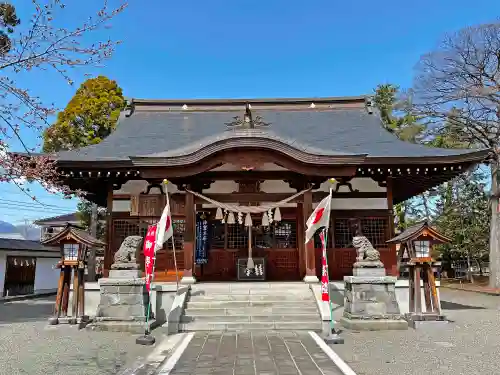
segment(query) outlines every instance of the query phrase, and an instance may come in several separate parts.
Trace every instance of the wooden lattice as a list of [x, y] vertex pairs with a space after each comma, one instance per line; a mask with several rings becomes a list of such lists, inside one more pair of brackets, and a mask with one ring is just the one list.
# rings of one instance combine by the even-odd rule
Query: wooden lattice
[[214, 220], [209, 222], [210, 232], [210, 249], [224, 249], [225, 247], [226, 229], [226, 225], [219, 220]]
[[[388, 231], [389, 219], [382, 217], [369, 217], [360, 219], [361, 224], [362, 234], [367, 237], [375, 248], [386, 248], [387, 246], [386, 242], [389, 238], [388, 237], [389, 232]], [[354, 233], [351, 223], [352, 219], [344, 218], [332, 218], [333, 236], [333, 247], [338, 248], [352, 248], [352, 240]]]
[[228, 249], [243, 249], [248, 248], [248, 228], [241, 224], [227, 224], [227, 245], [226, 245]]
[[349, 219], [341, 218], [332, 219], [333, 223], [334, 233], [332, 240], [335, 248], [347, 248], [352, 247], [353, 232], [350, 224]]
[[387, 247], [386, 241], [390, 240], [389, 239], [388, 234], [388, 224], [389, 226], [388, 218], [362, 218], [361, 223], [362, 231], [363, 235], [367, 237], [375, 248]]

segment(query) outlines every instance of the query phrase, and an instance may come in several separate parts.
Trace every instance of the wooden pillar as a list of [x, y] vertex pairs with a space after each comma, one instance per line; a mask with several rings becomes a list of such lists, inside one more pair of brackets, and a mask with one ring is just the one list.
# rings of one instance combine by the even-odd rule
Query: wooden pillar
[[193, 276], [194, 257], [195, 237], [195, 214], [194, 197], [192, 193], [186, 191], [185, 196], [185, 220], [184, 247], [184, 260], [185, 266], [181, 283], [188, 284], [196, 282]]
[[59, 277], [57, 293], [55, 306], [54, 313], [55, 318], [59, 318], [61, 312], [62, 302], [63, 291], [64, 287], [64, 283], [65, 273], [63, 268], [61, 268]]
[[106, 225], [106, 231], [105, 235], [106, 241], [106, 246], [104, 256], [103, 273], [103, 277], [108, 277], [110, 268], [113, 261], [113, 247], [112, 218], [113, 196], [113, 187], [110, 183], [108, 187], [107, 198]]
[[[388, 232], [386, 238], [390, 239], [395, 237], [394, 212], [393, 207], [393, 180], [392, 176], [388, 176], [386, 180], [387, 204], [389, 215], [388, 219], [389, 223], [387, 230]], [[399, 276], [398, 256], [396, 248], [396, 244], [390, 244], [389, 247], [391, 256], [394, 260], [394, 264], [389, 271], [390, 275], [395, 276]]]
[[[304, 281], [309, 282], [318, 282], [319, 280], [316, 274], [315, 247], [314, 249], [314, 239], [311, 239], [305, 246], [306, 273]], [[312, 205], [312, 191], [310, 190], [304, 193], [303, 210], [303, 218], [304, 228], [306, 227], [305, 223], [310, 215], [311, 215], [313, 210]]]
[[64, 279], [63, 284], [62, 301], [61, 314], [63, 317], [67, 317], [68, 313], [69, 296], [71, 279], [71, 267], [67, 266], [64, 266]]
[[298, 201], [296, 210], [297, 230], [297, 243], [299, 263], [298, 268], [299, 266], [299, 277], [301, 278], [305, 277], [306, 269], [305, 242], [304, 244], [305, 238], [305, 221], [303, 211], [303, 203]]
[[73, 290], [72, 311], [72, 316], [71, 323], [76, 325], [78, 316], [79, 290], [79, 281], [78, 268], [74, 266], [73, 273]]
[[85, 276], [84, 269], [80, 269], [78, 270], [79, 280], [79, 286], [78, 290], [79, 302], [79, 307], [78, 311], [79, 317], [83, 320], [81, 321], [86, 320], [85, 313]]

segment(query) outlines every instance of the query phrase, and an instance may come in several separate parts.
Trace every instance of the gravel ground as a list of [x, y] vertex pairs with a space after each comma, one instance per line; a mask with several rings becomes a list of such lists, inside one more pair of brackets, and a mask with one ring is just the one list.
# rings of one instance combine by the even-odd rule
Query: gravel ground
[[51, 327], [47, 325], [47, 319], [51, 314], [54, 303], [54, 298], [44, 298], [6, 303], [0, 303], [0, 375], [34, 374], [53, 375], [98, 375], [116, 374], [125, 368], [132, 366], [151, 351], [151, 348], [136, 345], [134, 336], [128, 334], [95, 332], [82, 330], [66, 325]]
[[[444, 375], [494, 375], [500, 373], [500, 297], [483, 295], [462, 291], [441, 289], [444, 313], [455, 322], [439, 329], [377, 332], [354, 332], [344, 331], [345, 344], [332, 347], [353, 369], [358, 375], [419, 375], [423, 374]], [[54, 298], [45, 298], [0, 304], [0, 375], [35, 374], [52, 375], [98, 375], [116, 374], [126, 368], [131, 367], [150, 353], [151, 348], [135, 345], [135, 337], [128, 334], [93, 332], [66, 326], [49, 327], [46, 322], [52, 311]]]
[[354, 332], [344, 331], [345, 345], [331, 346], [352, 368], [359, 375], [419, 375], [423, 374], [444, 375], [494, 375], [500, 373], [500, 297], [483, 295], [463, 291], [449, 290], [442, 288], [441, 297], [444, 315], [455, 322], [438, 329], [376, 332]]

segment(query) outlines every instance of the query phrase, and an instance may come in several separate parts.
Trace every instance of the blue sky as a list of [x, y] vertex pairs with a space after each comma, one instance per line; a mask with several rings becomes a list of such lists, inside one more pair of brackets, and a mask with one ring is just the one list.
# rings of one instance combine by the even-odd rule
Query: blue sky
[[[45, 100], [63, 108], [84, 79], [84, 73], [103, 74], [118, 81], [126, 96], [142, 98], [194, 98], [344, 96], [371, 93], [377, 84], [391, 82], [407, 88], [411, 86], [414, 66], [422, 54], [434, 48], [443, 34], [471, 25], [493, 21], [500, 12], [500, 2], [493, 0], [464, 1], [460, 0], [422, 0], [417, 2], [385, 1], [318, 1], [278, 0], [147, 1], [130, 0], [128, 9], [111, 22], [112, 27], [88, 36], [97, 40], [110, 38], [123, 40], [113, 57], [101, 67], [75, 71], [76, 85], [72, 87], [53, 74], [44, 72], [32, 72], [20, 76], [19, 81]], [[36, 205], [15, 187], [0, 183], [0, 219], [15, 223], [70, 212], [76, 207], [76, 200], [68, 201], [43, 192], [39, 187], [33, 186], [38, 198], [48, 207]], [[70, 1], [63, 13], [55, 15], [67, 25], [76, 24], [83, 15], [88, 15], [101, 4], [101, 0], [89, 0], [85, 2]], [[24, 1], [17, 5], [21, 20], [27, 20], [32, 11], [31, 2]], [[34, 134], [25, 134], [33, 145], [37, 142]]]

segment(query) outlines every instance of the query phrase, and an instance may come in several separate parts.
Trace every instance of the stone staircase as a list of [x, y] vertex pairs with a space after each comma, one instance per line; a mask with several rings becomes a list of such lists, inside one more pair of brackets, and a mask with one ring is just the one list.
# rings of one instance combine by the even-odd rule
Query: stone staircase
[[202, 283], [193, 285], [188, 298], [186, 308], [181, 318], [179, 327], [180, 331], [228, 331], [251, 330], [304, 330], [321, 331], [322, 322], [313, 293], [307, 284], [301, 283], [278, 283], [244, 282], [242, 283]]

